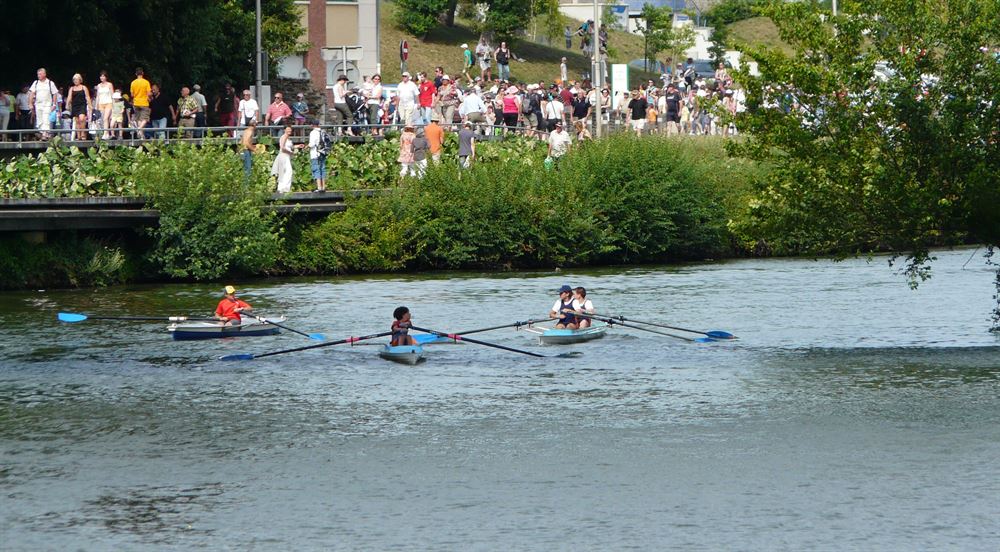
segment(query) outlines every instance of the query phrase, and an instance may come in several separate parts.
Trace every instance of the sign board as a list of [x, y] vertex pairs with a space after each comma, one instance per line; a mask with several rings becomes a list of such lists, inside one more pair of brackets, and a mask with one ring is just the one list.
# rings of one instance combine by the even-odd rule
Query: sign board
[[400, 42], [400, 58], [402, 62], [406, 62], [408, 60], [409, 52], [409, 48], [408, 43], [405, 39]]
[[341, 45], [343, 46], [327, 47], [321, 49], [321, 58], [325, 61], [349, 61], [358, 62], [363, 60], [364, 56], [364, 51], [362, 46], [358, 45]]
[[611, 64], [611, 81], [612, 107], [617, 108], [619, 99], [623, 93], [628, 93], [630, 89], [629, 86], [629, 70], [627, 64]]

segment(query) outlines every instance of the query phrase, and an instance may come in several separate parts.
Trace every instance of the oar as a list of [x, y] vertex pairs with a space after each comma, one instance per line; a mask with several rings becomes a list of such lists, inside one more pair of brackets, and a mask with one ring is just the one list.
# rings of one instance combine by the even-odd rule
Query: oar
[[412, 329], [449, 338], [458, 341], [464, 341], [508, 351], [527, 355], [540, 358], [569, 358], [581, 356], [583, 354], [577, 351], [558, 354], [556, 355], [547, 355], [505, 346], [464, 337], [463, 335], [443, 332], [412, 326]]
[[705, 335], [717, 339], [736, 339], [736, 336], [728, 332], [717, 330], [711, 330], [706, 332], [694, 330], [673, 326], [627, 318], [621, 316], [617, 316], [595, 313], [593, 313], [599, 316], [603, 316], [609, 318], [622, 321], [630, 321], [636, 323], [652, 326], [677, 330]]
[[[502, 325], [459, 332], [455, 332], [453, 335], [458, 336], [462, 336], [513, 327], [528, 326], [537, 323], [547, 321], [547, 319], [541, 320], [533, 320], [519, 321]], [[423, 345], [441, 336], [433, 333], [429, 333], [426, 335], [413, 336], [419, 344]], [[425, 337], [430, 339], [424, 340]], [[450, 339], [451, 337], [445, 336]]]
[[241, 313], [241, 315], [249, 316], [263, 323], [267, 323], [314, 340], [321, 341], [325, 340], [325, 335], [317, 333], [308, 334], [294, 329], [270, 319], [268, 319], [248, 313]]
[[74, 323], [88, 320], [116, 320], [139, 321], [167, 321], [171, 322], [188, 321], [217, 321], [217, 319], [211, 318], [199, 318], [180, 316], [163, 316], [159, 317], [137, 316], [92, 316], [76, 313], [67, 313], [61, 312], [56, 315], [59, 321], [70, 323]]
[[219, 360], [229, 361], [234, 360], [249, 360], [288, 353], [349, 343], [391, 335], [390, 331], [359, 337], [351, 337], [335, 341], [270, 352], [255, 355], [253, 354], [235, 354], [219, 357]]
[[707, 337], [701, 338], [692, 338], [669, 333], [633, 325], [611, 318], [606, 318], [600, 316], [566, 310], [565, 312], [573, 314], [580, 317], [589, 318], [611, 324], [615, 324], [656, 334], [692, 342], [708, 343], [715, 342], [715, 340]]

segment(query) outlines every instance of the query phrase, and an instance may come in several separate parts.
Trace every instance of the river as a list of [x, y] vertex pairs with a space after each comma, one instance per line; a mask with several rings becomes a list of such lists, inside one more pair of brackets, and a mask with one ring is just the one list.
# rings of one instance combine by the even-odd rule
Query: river
[[551, 272], [466, 273], [244, 282], [243, 295], [261, 313], [288, 314], [288, 325], [333, 339], [387, 330], [395, 306], [408, 304], [418, 325], [455, 332], [545, 315], [560, 284], [585, 285], [599, 310], [691, 328], [729, 330], [737, 341], [699, 344], [617, 327], [605, 339], [568, 347], [539, 346], [525, 331], [505, 330], [477, 335], [481, 339], [543, 353], [582, 350], [578, 359], [535, 358], [470, 344], [428, 347], [428, 361], [411, 368], [379, 360], [374, 345], [338, 346], [241, 362], [216, 361], [221, 354], [265, 352], [314, 343], [297, 335], [172, 343], [160, 323], [96, 321], [60, 325], [57, 311], [127, 315], [207, 313], [218, 299], [219, 284], [135, 286], [97, 290], [16, 292], [0, 294], [0, 546], [5, 550], [650, 550], [997, 550], [1000, 540], [1000, 340], [988, 331], [993, 273], [980, 256], [963, 250], [939, 253], [933, 278], [912, 292], [882, 257], [873, 261], [743, 260], [692, 265]]

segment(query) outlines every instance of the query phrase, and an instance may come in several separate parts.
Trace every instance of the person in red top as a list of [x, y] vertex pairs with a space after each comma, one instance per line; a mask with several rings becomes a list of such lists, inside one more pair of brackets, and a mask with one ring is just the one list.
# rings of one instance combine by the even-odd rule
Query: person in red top
[[407, 334], [412, 325], [410, 312], [408, 308], [404, 306], [400, 306], [393, 311], [394, 320], [391, 326], [392, 335], [390, 346], [398, 346], [417, 345], [416, 340]]
[[224, 325], [240, 324], [241, 320], [241, 313], [252, 314], [252, 307], [247, 303], [235, 297], [236, 290], [232, 285], [227, 285], [224, 289], [224, 297], [219, 303], [215, 312], [215, 317], [224, 322]]
[[432, 80], [428, 79], [425, 73], [422, 72], [418, 74], [419, 81], [418, 90], [420, 109], [420, 116], [422, 120], [422, 124], [426, 125], [430, 122], [433, 109], [433, 103], [437, 88]]

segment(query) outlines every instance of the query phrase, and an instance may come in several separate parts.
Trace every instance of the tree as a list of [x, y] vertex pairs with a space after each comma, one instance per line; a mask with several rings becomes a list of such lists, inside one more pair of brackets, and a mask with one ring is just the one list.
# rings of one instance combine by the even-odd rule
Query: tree
[[[95, 83], [99, 70], [108, 70], [114, 82], [127, 85], [136, 66], [143, 66], [149, 76], [170, 90], [196, 82], [210, 86], [217, 85], [226, 80], [241, 83], [252, 81], [254, 41], [254, 0], [49, 0], [42, 2], [18, 2], [16, 7], [6, 6], [5, 13], [17, 12], [17, 24], [8, 26], [0, 46], [0, 55], [5, 61], [0, 69], [0, 83], [30, 83], [38, 67], [45, 67], [59, 85], [67, 84], [74, 72], [82, 73], [87, 83]], [[263, 3], [263, 43], [271, 59], [275, 60], [303, 49], [298, 11], [292, 0], [271, 0]]]
[[851, 255], [888, 250], [907, 257], [906, 269], [912, 285], [929, 276], [930, 247], [966, 242], [996, 246], [1000, 241], [1000, 80], [1000, 36], [997, 25], [1000, 9], [994, 0], [938, 0], [915, 3], [909, 0], [844, 0], [838, 17], [832, 17], [815, 3], [774, 3], [765, 10], [780, 29], [781, 38], [796, 49], [792, 56], [766, 47], [747, 47], [745, 53], [758, 62], [759, 78], [741, 71], [737, 79], [747, 91], [747, 111], [735, 121], [748, 137], [729, 145], [731, 153], [764, 161], [775, 167], [771, 179], [758, 185], [751, 206], [752, 234], [764, 236], [775, 249], [790, 253]]
[[659, 53], [668, 52], [671, 57], [689, 48], [694, 44], [695, 36], [693, 29], [687, 25], [673, 27], [673, 12], [667, 7], [657, 7], [647, 3], [643, 7], [641, 13], [644, 24], [639, 29], [645, 40], [645, 59], [656, 58]]
[[449, 0], [397, 0], [397, 8], [396, 15], [398, 24], [404, 29], [412, 33], [417, 37], [422, 39], [426, 37], [427, 33], [441, 24], [440, 20], [443, 14], [450, 8], [453, 14], [454, 6]]

